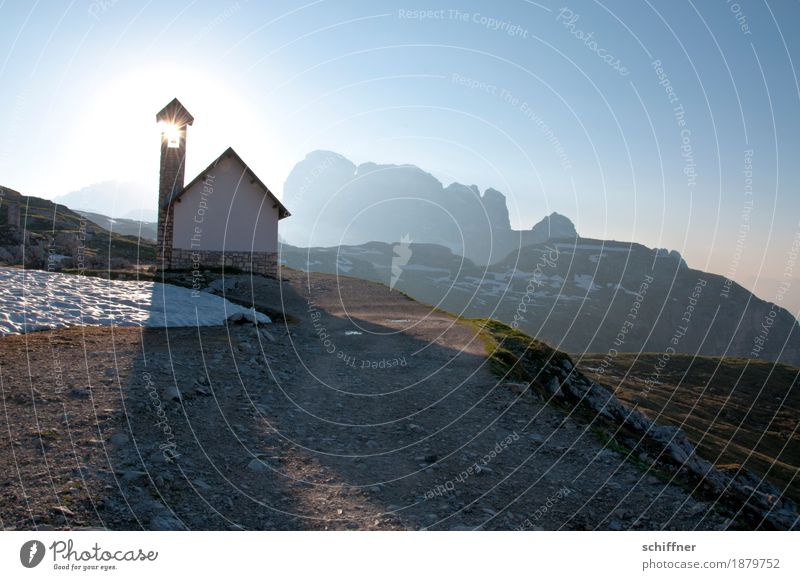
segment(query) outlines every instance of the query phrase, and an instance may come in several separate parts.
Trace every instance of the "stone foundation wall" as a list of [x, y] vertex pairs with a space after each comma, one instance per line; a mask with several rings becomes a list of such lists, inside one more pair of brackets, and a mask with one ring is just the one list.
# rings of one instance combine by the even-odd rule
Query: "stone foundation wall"
[[278, 277], [278, 254], [273, 252], [213, 251], [200, 251], [172, 248], [169, 269], [193, 270], [197, 269], [231, 267], [258, 274]]

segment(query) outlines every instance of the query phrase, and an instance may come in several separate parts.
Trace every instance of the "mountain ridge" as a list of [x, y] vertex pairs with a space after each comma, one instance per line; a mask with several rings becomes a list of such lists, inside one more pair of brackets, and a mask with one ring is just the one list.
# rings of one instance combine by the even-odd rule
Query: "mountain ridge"
[[[340, 154], [330, 151], [318, 150], [311, 152], [292, 169], [284, 185], [284, 200], [292, 209], [293, 219], [282, 226], [282, 237], [292, 245], [315, 246], [355, 245], [373, 241], [391, 242], [407, 235], [414, 241], [442, 245], [478, 263], [487, 264], [503, 258], [513, 249], [544, 241], [550, 237], [577, 237], [577, 232], [569, 219], [556, 213], [544, 217], [545, 225], [537, 224], [530, 229], [516, 230], [511, 227], [505, 194], [491, 187], [481, 192], [477, 186], [453, 182], [446, 185], [424, 169], [412, 164], [382, 164], [368, 162], [357, 165]], [[551, 234], [549, 225], [551, 220], [555, 231]]]

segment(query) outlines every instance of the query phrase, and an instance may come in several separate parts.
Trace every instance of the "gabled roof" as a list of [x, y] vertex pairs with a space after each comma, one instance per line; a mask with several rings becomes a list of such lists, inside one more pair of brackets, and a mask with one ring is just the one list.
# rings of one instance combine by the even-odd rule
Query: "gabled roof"
[[239, 162], [243, 167], [245, 172], [250, 178], [250, 182], [258, 185], [273, 202], [273, 207], [278, 209], [279, 220], [291, 215], [290, 213], [268, 188], [255, 174], [236, 152], [230, 146], [203, 171], [199, 174], [181, 190], [174, 193], [165, 203], [165, 207], [167, 207], [182, 196], [186, 192], [197, 183], [204, 180], [209, 173], [223, 160], [227, 158], [231, 158]]
[[178, 100], [176, 97], [161, 110], [157, 113], [156, 118], [157, 122], [165, 122], [179, 126], [192, 125], [194, 118]]

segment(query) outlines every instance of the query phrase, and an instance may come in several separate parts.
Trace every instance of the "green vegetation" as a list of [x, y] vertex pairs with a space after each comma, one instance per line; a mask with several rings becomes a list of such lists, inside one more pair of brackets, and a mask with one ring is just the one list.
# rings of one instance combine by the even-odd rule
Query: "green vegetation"
[[467, 322], [471, 323], [479, 332], [481, 337], [484, 341], [493, 373], [502, 378], [528, 383], [542, 379], [541, 372], [547, 364], [561, 366], [564, 360], [571, 362], [570, 357], [564, 353], [556, 350], [545, 343], [530, 336], [502, 322], [492, 319], [468, 319]]

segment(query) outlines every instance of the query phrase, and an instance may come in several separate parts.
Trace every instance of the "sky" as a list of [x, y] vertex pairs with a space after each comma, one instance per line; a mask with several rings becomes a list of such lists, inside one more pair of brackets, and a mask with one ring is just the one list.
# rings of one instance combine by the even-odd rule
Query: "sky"
[[291, 167], [313, 149], [331, 149], [356, 162], [413, 163], [442, 180], [495, 188], [507, 195], [513, 227], [526, 229], [554, 210], [571, 218], [582, 236], [623, 240], [680, 251], [691, 267], [726, 275], [774, 302], [780, 282], [793, 283], [783, 304], [797, 315], [800, 304], [795, 260], [800, 232], [800, 89], [795, 63], [800, 64], [800, 40], [791, 27], [800, 21], [800, 3], [722, 0], [615, 2], [510, 0], [503, 2], [331, 1], [140, 2], [111, 0], [60, 2], [0, 1], [0, 185], [48, 199], [104, 180], [133, 181], [157, 193], [159, 142], [155, 113], [176, 96], [196, 118], [188, 136], [187, 178], [197, 173], [231, 145], [279, 197]]

